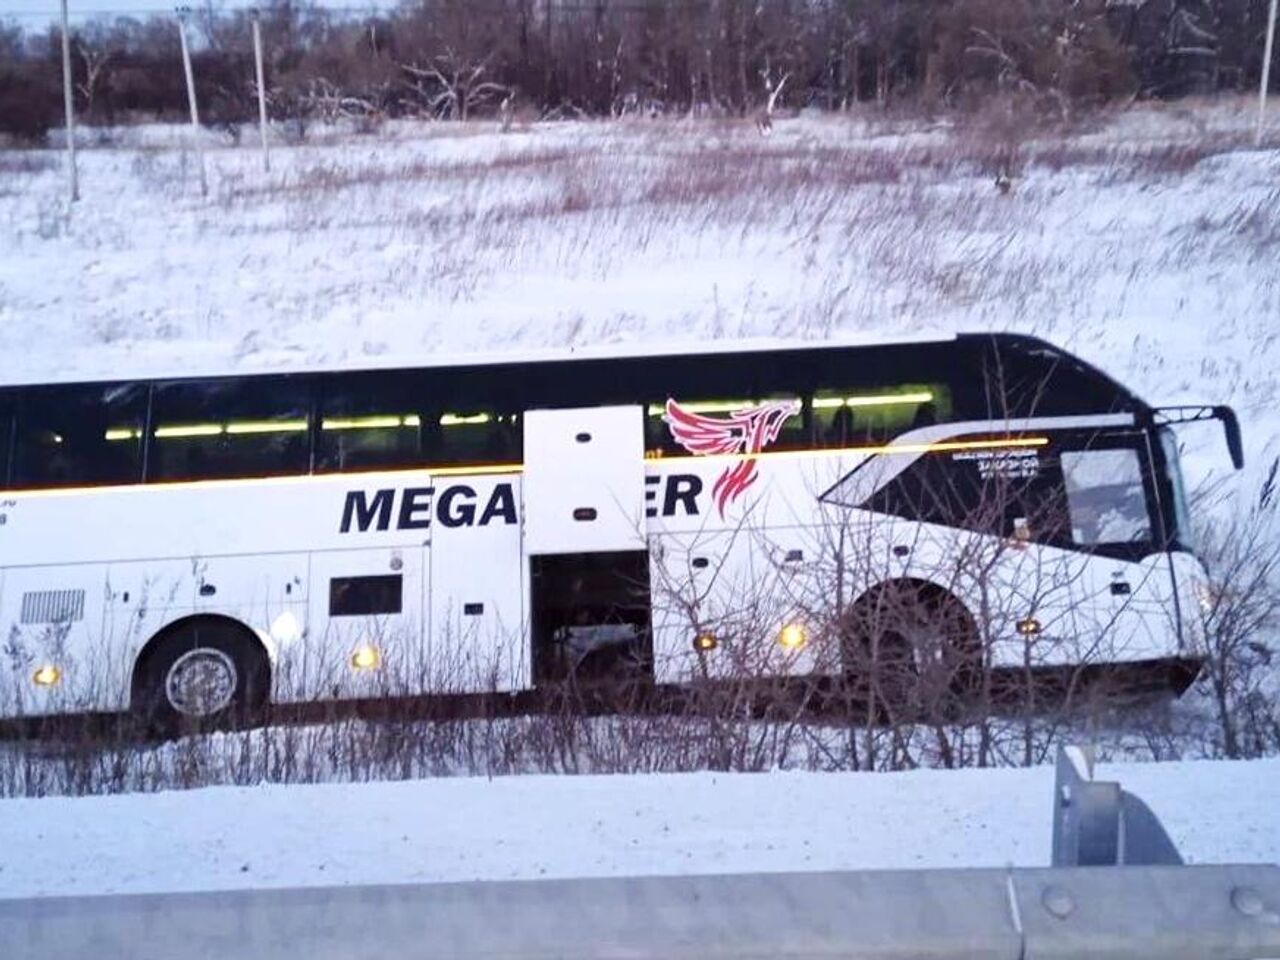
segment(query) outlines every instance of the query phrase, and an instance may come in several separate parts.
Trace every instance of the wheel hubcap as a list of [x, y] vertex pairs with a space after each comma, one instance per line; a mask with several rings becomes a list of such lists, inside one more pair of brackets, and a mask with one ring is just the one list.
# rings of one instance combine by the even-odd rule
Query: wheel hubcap
[[211, 648], [198, 648], [185, 653], [174, 662], [166, 675], [165, 690], [168, 702], [178, 713], [193, 717], [206, 717], [215, 714], [230, 704], [234, 696], [238, 678], [234, 662], [225, 652]]

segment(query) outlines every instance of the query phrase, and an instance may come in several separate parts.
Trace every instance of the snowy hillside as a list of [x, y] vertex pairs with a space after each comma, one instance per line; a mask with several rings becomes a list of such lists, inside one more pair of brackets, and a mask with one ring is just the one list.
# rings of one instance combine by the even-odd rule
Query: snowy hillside
[[[1052, 767], [865, 774], [807, 773], [468, 778], [389, 783], [233, 788], [91, 798], [10, 799], [0, 802], [0, 898], [356, 884], [642, 875], [1047, 865], [1050, 860]], [[1280, 861], [1275, 811], [1280, 808], [1280, 760], [1123, 765], [1099, 767], [1099, 778], [1115, 778], [1150, 804], [1190, 863]]]
[[[542, 124], [501, 135], [491, 124], [391, 126], [374, 136], [314, 136], [305, 146], [276, 146], [269, 175], [254, 150], [207, 143], [210, 196], [202, 199], [182, 128], [132, 129], [80, 155], [84, 201], [68, 216], [57, 154], [0, 153], [0, 380], [8, 382], [411, 359], [428, 354], [626, 342], [647, 344], [743, 337], [893, 336], [989, 329], [1032, 331], [1077, 350], [1157, 402], [1232, 402], [1242, 414], [1255, 467], [1280, 450], [1276, 367], [1280, 358], [1280, 149], [1249, 149], [1246, 103], [1146, 107], [1114, 115], [1087, 132], [1014, 143], [1021, 157], [1012, 192], [999, 194], [990, 175], [1001, 146], [988, 135], [914, 123], [812, 116], [778, 123], [773, 138], [761, 138], [749, 123]], [[1216, 432], [1190, 467], [1195, 478], [1227, 467]]]

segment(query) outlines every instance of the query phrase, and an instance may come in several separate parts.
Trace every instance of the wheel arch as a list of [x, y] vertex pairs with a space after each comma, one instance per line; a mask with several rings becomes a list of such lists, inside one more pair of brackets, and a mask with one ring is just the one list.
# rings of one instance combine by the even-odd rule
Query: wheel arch
[[963, 614], [971, 630], [977, 635], [978, 622], [973, 612], [954, 590], [926, 578], [915, 576], [901, 576], [880, 581], [868, 587], [845, 609], [844, 617], [849, 617], [873, 603], [883, 594], [899, 590], [913, 592], [922, 599], [934, 600], [951, 605]]
[[274, 652], [262, 634], [240, 620], [225, 614], [197, 613], [181, 617], [166, 624], [154, 633], [140, 649], [134, 659], [130, 675], [129, 693], [130, 703], [135, 701], [139, 691], [139, 686], [145, 676], [145, 669], [149, 662], [164, 645], [190, 628], [203, 624], [228, 628], [236, 633], [249, 648], [261, 654], [268, 678], [268, 686], [275, 664]]

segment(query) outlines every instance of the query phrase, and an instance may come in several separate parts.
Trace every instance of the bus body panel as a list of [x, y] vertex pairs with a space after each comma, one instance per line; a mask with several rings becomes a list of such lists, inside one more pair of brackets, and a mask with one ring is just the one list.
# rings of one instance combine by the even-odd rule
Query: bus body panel
[[[273, 696], [281, 701], [418, 692], [520, 689], [528, 685], [527, 568], [511, 504], [520, 502], [519, 476], [450, 477], [454, 500], [430, 506], [432, 524], [422, 529], [429, 503], [421, 473], [397, 472], [344, 478], [303, 478], [238, 493], [236, 520], [220, 522], [221, 535], [241, 547], [286, 541], [274, 518], [304, 517], [312, 551], [141, 559], [62, 566], [9, 567], [0, 604], [11, 637], [6, 713], [118, 709], [127, 705], [128, 675], [143, 644], [170, 623], [201, 612], [229, 617], [247, 625], [263, 639], [276, 665]], [[647, 464], [656, 499], [648, 524], [653, 576], [655, 678], [676, 683], [699, 675], [727, 676], [744, 667], [767, 675], [790, 676], [839, 670], [838, 642], [828, 639], [792, 653], [772, 642], [790, 621], [817, 622], [880, 582], [899, 579], [933, 583], [985, 617], [993, 666], [1139, 660], [1168, 655], [1178, 648], [1176, 625], [1169, 622], [1169, 575], [1160, 558], [1132, 563], [1034, 544], [1017, 549], [970, 532], [817, 503], [814, 465], [797, 458], [761, 459], [754, 507], [720, 516], [712, 495], [717, 465], [685, 461]], [[399, 563], [404, 605], [401, 614], [330, 616], [328, 604], [334, 579], [386, 575]], [[164, 491], [169, 514], [151, 508], [130, 523], [127, 543], [174, 549], [174, 516], [210, 515], [209, 489], [194, 485]], [[68, 529], [88, 528], [102, 504], [36, 495], [21, 504], [25, 522]], [[66, 624], [22, 625], [21, 597], [34, 592], [84, 591], [84, 617]], [[44, 661], [64, 663], [67, 681], [51, 692], [33, 688], [25, 674]], [[369, 641], [388, 659], [382, 672], [359, 675], [348, 668], [352, 651]], [[715, 654], [698, 656], [692, 640], [705, 627], [725, 641]], [[1117, 573], [1129, 580], [1131, 595], [1113, 600], [1109, 586]], [[1033, 616], [1043, 625], [1037, 637], [1020, 636], [1017, 623]], [[128, 501], [133, 490], [97, 495]], [[691, 475], [701, 482], [697, 496], [689, 496]], [[758, 515], [786, 523], [758, 523]]]
[[[60, 568], [55, 582], [50, 580], [48, 567], [16, 567], [5, 570], [2, 593], [4, 636], [0, 648], [4, 670], [0, 675], [0, 715], [51, 714], [116, 708], [121, 700], [121, 688], [128, 664], [127, 653], [114, 646], [99, 644], [108, 598], [108, 567], [103, 562]], [[31, 683], [34, 672], [46, 664], [56, 664], [63, 677], [56, 685], [42, 686]]]
[[[521, 524], [492, 521], [475, 527], [435, 525], [431, 539], [430, 636], [425, 652], [426, 659], [439, 678], [433, 689], [457, 693], [518, 690], [528, 685], [531, 672], [527, 622], [528, 566], [524, 559]], [[502, 481], [511, 487], [518, 505], [521, 501], [522, 482], [518, 476]]]
[[[261, 624], [277, 647], [273, 684], [274, 699], [287, 702], [411, 693], [410, 677], [416, 678], [421, 665], [417, 654], [427, 627], [424, 600], [428, 586], [430, 553], [422, 544], [314, 551], [308, 559], [311, 587], [306, 605], [285, 607], [265, 613], [255, 624]], [[357, 672], [349, 666], [358, 649], [376, 647], [383, 669]]]

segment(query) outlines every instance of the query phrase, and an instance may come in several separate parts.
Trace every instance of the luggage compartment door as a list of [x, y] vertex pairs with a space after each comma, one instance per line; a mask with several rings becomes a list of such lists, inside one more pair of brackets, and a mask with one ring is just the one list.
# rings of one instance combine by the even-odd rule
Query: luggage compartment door
[[643, 407], [625, 406], [527, 412], [524, 421], [524, 477], [525, 555], [645, 550]]

